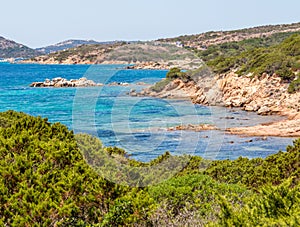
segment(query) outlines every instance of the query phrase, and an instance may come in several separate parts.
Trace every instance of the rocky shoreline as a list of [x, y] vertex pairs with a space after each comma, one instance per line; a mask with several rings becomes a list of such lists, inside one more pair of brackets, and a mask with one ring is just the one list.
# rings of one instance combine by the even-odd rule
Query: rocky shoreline
[[172, 68], [172, 67], [167, 65], [167, 64], [156, 62], [142, 62], [144, 63], [140, 63], [132, 65], [125, 67], [125, 69], [138, 70], [144, 69], [155, 70], [168, 70]]
[[270, 115], [274, 114], [286, 116], [286, 119], [281, 121], [249, 127], [239, 128], [230, 128], [226, 131], [232, 134], [248, 136], [265, 136], [288, 137], [300, 137], [300, 91], [292, 94], [288, 93], [288, 83], [285, 83], [278, 75], [269, 75], [265, 74], [260, 77], [250, 75], [244, 76], [239, 76], [233, 72], [227, 74], [212, 76], [211, 74], [202, 76], [197, 79], [186, 81], [180, 79], [176, 79], [167, 83], [163, 88], [158, 91], [153, 89], [153, 87], [147, 88], [139, 93], [134, 92], [130, 95], [137, 96], [147, 96], [163, 98], [183, 99], [188, 99], [195, 104], [208, 105], [212, 106], [217, 105], [227, 107], [237, 107], [247, 111], [255, 112], [260, 115]]
[[226, 130], [228, 133], [236, 135], [247, 136], [256, 136], [263, 137], [267, 136], [278, 137], [293, 137], [297, 138], [300, 137], [300, 114], [297, 114], [297, 115], [293, 117], [289, 117], [286, 119], [281, 121], [268, 123], [269, 124], [263, 124], [250, 127], [244, 127], [230, 128]]

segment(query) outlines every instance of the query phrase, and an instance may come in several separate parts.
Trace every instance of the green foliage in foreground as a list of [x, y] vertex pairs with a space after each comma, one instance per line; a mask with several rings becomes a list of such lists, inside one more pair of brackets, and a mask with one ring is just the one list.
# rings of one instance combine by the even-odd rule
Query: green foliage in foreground
[[250, 188], [259, 188], [267, 184], [278, 185], [284, 182], [284, 180], [292, 177], [297, 185], [300, 180], [300, 140], [296, 140], [294, 143], [294, 146], [287, 146], [287, 152], [280, 152], [276, 154], [270, 156], [265, 159], [258, 158], [250, 160], [247, 158], [240, 158], [234, 161], [214, 161], [208, 168], [205, 172], [209, 175], [220, 182], [233, 183], [233, 184], [238, 183], [246, 186]]
[[[293, 146], [288, 147], [287, 152], [280, 152], [265, 159], [256, 159], [250, 160], [243, 158], [233, 161], [206, 161], [199, 157], [175, 157], [167, 153], [149, 163], [142, 163], [130, 159], [124, 150], [117, 148], [105, 148], [98, 139], [85, 135], [75, 135], [60, 123], [51, 124], [45, 119], [11, 111], [0, 113], [0, 226], [173, 226], [218, 226], [299, 226], [300, 214], [299, 166], [300, 140], [296, 140]], [[101, 170], [103, 165], [116, 182], [123, 180], [133, 184], [137, 176], [145, 183], [154, 182], [154, 185], [146, 184], [142, 187], [119, 185], [108, 180], [109, 179]], [[163, 173], [160, 168], [151, 173], [151, 167], [160, 166], [163, 162], [167, 168], [176, 170], [174, 175], [164, 174], [166, 180], [160, 183], [152, 181]], [[123, 164], [126, 168], [121, 169]]]
[[233, 209], [226, 199], [222, 198], [221, 203], [222, 209], [222, 213], [218, 225], [223, 226], [300, 226], [300, 192], [299, 194], [300, 189], [299, 185], [293, 187], [290, 179], [277, 187], [271, 186], [265, 187], [260, 190], [258, 194], [254, 194], [245, 200], [244, 201], [244, 206], [240, 209]]

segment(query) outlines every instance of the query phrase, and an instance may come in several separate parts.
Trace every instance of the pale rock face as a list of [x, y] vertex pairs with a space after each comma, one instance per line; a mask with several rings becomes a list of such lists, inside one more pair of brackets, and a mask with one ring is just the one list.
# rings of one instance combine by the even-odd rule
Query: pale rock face
[[103, 84], [96, 84], [95, 82], [84, 77], [79, 79], [73, 79], [69, 81], [67, 79], [59, 77], [55, 78], [54, 78], [51, 80], [47, 79], [43, 82], [34, 82], [29, 86], [32, 87], [54, 87], [58, 88], [63, 87], [90, 87], [99, 86], [103, 86]]
[[293, 94], [287, 93], [288, 83], [283, 83], [280, 77], [276, 75], [263, 74], [260, 78], [251, 75], [243, 76], [239, 76], [233, 72], [230, 73], [221, 75], [214, 76], [210, 75], [197, 78], [197, 82], [193, 81], [186, 82], [186, 83], [179, 79], [170, 82], [162, 91], [158, 92], [152, 91], [150, 87], [146, 89], [141, 93], [135, 95], [162, 97], [182, 98], [184, 97], [190, 99], [193, 103], [207, 105], [218, 105], [230, 107], [239, 107], [247, 111], [254, 111], [263, 115], [284, 112], [292, 110], [296, 111], [300, 111], [300, 92]]
[[258, 114], [263, 115], [268, 115], [266, 114], [270, 113], [270, 111], [271, 111], [269, 107], [265, 106], [261, 107], [257, 112]]
[[[148, 96], [164, 98], [185, 98], [190, 100], [194, 103], [205, 105], [220, 105], [228, 107], [239, 107], [247, 111], [254, 111], [261, 115], [278, 114], [289, 117], [288, 119], [281, 121], [265, 125], [261, 125], [250, 127], [229, 128], [228, 133], [252, 136], [277, 136], [300, 137], [300, 91], [290, 95], [287, 91], [289, 84], [281, 82], [281, 78], [276, 75], [271, 75], [264, 74], [261, 78], [249, 76], [239, 76], [234, 73], [227, 73], [229, 74], [214, 76], [206, 76], [197, 78], [197, 82], [193, 81], [186, 83], [179, 79], [172, 81], [160, 92], [156, 92], [148, 88], [139, 93], [133, 92], [137, 96]], [[191, 128], [178, 128], [182, 130], [190, 130]]]

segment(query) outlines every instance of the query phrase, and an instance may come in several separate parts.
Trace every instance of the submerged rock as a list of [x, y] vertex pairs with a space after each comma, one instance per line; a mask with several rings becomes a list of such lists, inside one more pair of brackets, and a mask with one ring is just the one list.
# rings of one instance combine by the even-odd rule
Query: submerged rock
[[218, 128], [216, 126], [208, 124], [203, 124], [197, 125], [189, 124], [187, 125], [180, 125], [173, 127], [168, 128], [168, 131], [197, 131], [195, 132], [203, 131], [214, 130], [218, 130]]

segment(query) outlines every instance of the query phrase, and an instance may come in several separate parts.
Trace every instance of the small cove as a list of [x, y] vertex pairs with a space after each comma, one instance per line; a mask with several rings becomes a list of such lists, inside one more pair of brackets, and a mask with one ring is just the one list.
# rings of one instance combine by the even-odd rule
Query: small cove
[[[120, 70], [121, 66], [110, 65], [100, 66], [74, 65], [28, 65], [0, 64], [0, 110], [4, 111], [12, 109], [33, 115], [48, 118], [50, 122], [61, 122], [77, 132], [89, 133], [99, 137], [106, 146], [117, 146], [125, 149], [135, 159], [142, 161], [148, 161], [168, 151], [176, 155], [188, 154], [201, 156], [210, 159], [235, 159], [241, 156], [252, 158], [259, 157], [264, 157], [277, 152], [292, 144], [293, 138], [268, 137], [266, 140], [259, 137], [243, 137], [226, 134], [223, 130], [218, 130], [198, 132], [186, 131], [167, 131], [166, 128], [182, 124], [199, 124], [206, 123], [215, 125], [221, 129], [225, 129], [230, 127], [249, 126], [279, 120], [279, 116], [259, 116], [254, 113], [245, 112], [237, 109], [230, 109], [219, 107], [206, 107], [192, 104], [188, 101], [180, 100], [169, 100], [144, 97], [130, 97], [127, 93], [132, 89], [141, 89], [145, 86], [136, 85], [140, 82], [153, 83], [165, 77], [167, 71], [137, 70]], [[124, 82], [131, 84], [125, 87], [119, 86], [106, 86], [99, 88], [30, 88], [29, 84], [35, 81], [42, 81], [48, 78], [53, 78], [59, 76], [69, 79], [76, 79], [82, 77], [86, 77], [100, 83], [108, 84], [112, 82]]]

